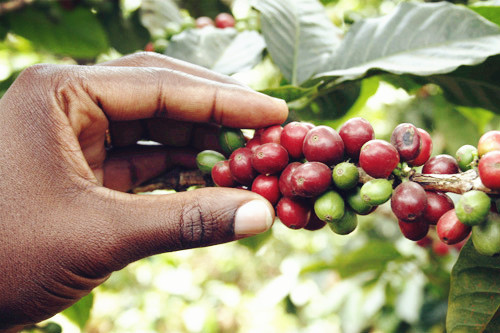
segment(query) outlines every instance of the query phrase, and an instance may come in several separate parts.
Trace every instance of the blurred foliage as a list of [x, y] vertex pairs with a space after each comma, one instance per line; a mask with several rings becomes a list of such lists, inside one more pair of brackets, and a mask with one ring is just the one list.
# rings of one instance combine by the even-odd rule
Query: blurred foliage
[[[392, 72], [389, 61], [349, 79], [344, 68], [335, 67], [334, 56], [353, 26], [363, 27], [366, 19], [393, 13], [402, 0], [307, 0], [297, 2], [321, 16], [320, 20], [305, 18], [300, 12], [272, 11], [273, 5], [281, 1], [249, 1], [98, 0], [18, 1], [1, 0], [0, 5], [0, 97], [23, 69], [35, 63], [94, 64], [148, 48], [161, 53], [173, 52], [168, 46], [189, 42], [194, 50], [203, 45], [203, 53], [211, 56], [211, 66], [224, 55], [228, 60], [218, 68], [246, 83], [253, 88], [287, 100], [291, 109], [290, 120], [301, 119], [338, 128], [347, 119], [361, 115], [373, 124], [377, 137], [387, 139], [397, 123], [410, 122], [430, 132], [434, 145], [433, 154], [453, 154], [462, 144], [475, 144], [484, 131], [500, 128], [500, 119], [498, 115], [499, 57], [493, 50], [484, 57], [469, 62], [459, 56], [459, 66], [446, 72], [421, 74], [422, 68], [404, 74]], [[388, 206], [382, 206], [372, 215], [360, 218], [359, 228], [349, 236], [336, 236], [327, 228], [312, 232], [289, 230], [277, 221], [268, 233], [229, 244], [154, 256], [129, 265], [71, 308], [29, 331], [46, 333], [60, 324], [65, 332], [272, 332], [444, 332], [450, 286], [450, 272], [458, 257], [458, 250], [452, 246], [438, 252], [429, 247], [421, 247], [403, 238]], [[238, 22], [224, 46], [215, 51], [212, 42], [196, 44], [201, 34], [193, 29], [195, 19], [200, 16], [214, 17], [222, 11], [233, 13]], [[492, 32], [500, 22], [498, 2], [469, 2], [468, 6], [485, 19], [478, 19]], [[251, 47], [238, 37], [249, 30], [261, 33], [266, 42], [266, 49]], [[237, 68], [233, 66], [234, 54], [226, 51], [231, 47], [238, 52], [243, 47], [257, 54]], [[274, 21], [266, 28], [260, 25], [259, 13], [250, 6], [256, 3]], [[366, 49], [366, 43], [356, 43], [354, 38], [353, 47], [346, 51], [358, 53]], [[311, 41], [319, 41], [326, 54], [316, 55]], [[292, 39], [299, 32], [308, 32], [305, 40]], [[285, 29], [283, 22], [292, 22], [299, 30]], [[328, 26], [330, 37], [312, 21]], [[390, 40], [391, 29], [385, 29], [386, 40]], [[443, 47], [445, 56], [454, 52]], [[275, 48], [269, 48], [273, 40], [278, 41]], [[436, 31], [426, 31], [429, 36], [434, 37]], [[465, 7], [446, 7], [453, 11]], [[430, 237], [437, 238], [433, 230]], [[284, 38], [292, 38], [288, 44]]]

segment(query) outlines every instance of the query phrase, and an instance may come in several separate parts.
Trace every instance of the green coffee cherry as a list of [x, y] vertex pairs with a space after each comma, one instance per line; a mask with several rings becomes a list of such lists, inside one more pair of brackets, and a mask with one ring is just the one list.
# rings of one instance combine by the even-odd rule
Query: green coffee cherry
[[357, 228], [358, 222], [357, 216], [355, 212], [350, 209], [346, 209], [344, 215], [344, 216], [340, 219], [327, 224], [334, 233], [342, 235], [346, 235], [352, 232]]
[[462, 145], [457, 151], [455, 156], [458, 163], [459, 167], [462, 171], [466, 171], [473, 168], [475, 162], [477, 162], [478, 156], [478, 152], [477, 148], [471, 145]]
[[213, 167], [217, 162], [225, 160], [225, 156], [222, 154], [216, 151], [212, 150], [205, 150], [197, 154], [196, 161], [198, 168], [205, 174], [210, 174]]
[[343, 198], [336, 191], [330, 190], [318, 197], [315, 201], [314, 206], [314, 210], [319, 219], [326, 222], [330, 222], [338, 220], [342, 218], [344, 214], [345, 208], [345, 204]]
[[359, 178], [359, 173], [357, 167], [352, 163], [347, 162], [343, 162], [336, 165], [333, 170], [332, 175], [333, 180], [336, 187], [340, 189], [345, 190], [353, 188], [357, 185]]
[[476, 190], [472, 190], [463, 194], [460, 198], [455, 207], [457, 217], [462, 223], [466, 225], [471, 226], [477, 225], [483, 223], [486, 219], [488, 215], [491, 205], [491, 201], [488, 195], [481, 191]]
[[239, 129], [224, 127], [222, 127], [220, 131], [219, 138], [219, 142], [221, 147], [226, 154], [231, 154], [235, 150], [239, 148], [244, 147], [246, 142], [243, 134], [241, 130]]
[[472, 226], [472, 241], [475, 248], [478, 253], [488, 256], [492, 256], [500, 254], [500, 215], [497, 213], [489, 212], [488, 216], [485, 222], [479, 225]]
[[392, 184], [389, 180], [381, 178], [375, 179], [369, 181], [362, 186], [360, 192], [361, 197], [364, 202], [372, 206], [380, 205], [384, 203], [390, 199], [393, 191]]
[[361, 187], [355, 187], [355, 188], [347, 192], [345, 196], [345, 199], [350, 208], [356, 212], [357, 214], [362, 215], [368, 214], [372, 209], [372, 206], [365, 202], [361, 197], [360, 191]]

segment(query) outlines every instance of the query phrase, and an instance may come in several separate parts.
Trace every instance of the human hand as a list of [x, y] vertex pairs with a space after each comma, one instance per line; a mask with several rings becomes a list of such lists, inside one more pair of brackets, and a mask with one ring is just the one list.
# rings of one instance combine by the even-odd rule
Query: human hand
[[105, 150], [106, 129], [115, 128], [114, 136], [128, 138], [120, 128], [128, 127], [127, 135], [140, 137], [144, 127], [135, 125], [158, 121], [169, 125], [165, 120], [147, 120], [158, 117], [199, 124], [213, 123], [242, 128], [256, 128], [283, 123], [288, 113], [285, 103], [250, 90], [229, 78], [198, 67], [155, 54], [140, 53], [97, 66], [36, 65], [23, 72], [0, 101], [0, 215], [0, 265], [2, 272], [0, 283], [0, 329], [16, 330], [27, 324], [39, 322], [70, 306], [108, 278], [110, 274], [141, 258], [163, 252], [206, 246], [230, 241], [267, 230], [274, 220], [274, 211], [269, 203], [260, 196], [249, 191], [223, 188], [208, 188], [159, 196], [137, 195], [121, 192], [163, 171], [170, 166], [175, 153], [165, 147], [145, 147], [140, 151], [135, 148], [114, 156]]

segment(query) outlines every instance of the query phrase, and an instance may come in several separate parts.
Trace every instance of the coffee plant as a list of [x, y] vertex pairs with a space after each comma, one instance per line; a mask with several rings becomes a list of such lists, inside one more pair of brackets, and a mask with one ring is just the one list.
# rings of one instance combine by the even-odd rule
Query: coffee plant
[[[332, 326], [344, 332], [380, 331], [385, 332], [500, 332], [500, 116], [500, 6], [494, 1], [409, 2], [390, 0], [348, 2], [327, 0], [141, 1], [93, 1], [89, 0], [25, 1], [0, 1], [0, 95], [6, 90], [23, 68], [37, 62], [92, 64], [139, 50], [163, 53], [239, 79], [263, 93], [286, 100], [291, 114], [285, 123], [261, 129], [243, 129], [208, 126], [201, 136], [180, 121], [171, 133], [156, 133], [152, 123], [148, 129], [158, 142], [197, 143], [196, 169], [178, 169], [133, 189], [134, 194], [166, 189], [183, 190], [204, 186], [234, 187], [252, 191], [268, 199], [275, 208], [277, 219], [272, 231], [237, 242], [257, 254], [274, 241], [279, 241], [268, 258], [298, 252], [309, 259], [300, 269], [300, 277], [314, 275], [319, 285], [327, 272], [335, 272], [339, 287], [327, 296], [331, 302], [304, 302], [290, 289], [279, 297], [286, 318], [295, 315], [294, 326], [282, 330], [325, 328], [314, 324], [336, 311], [340, 322]], [[83, 329], [89, 321], [94, 300], [93, 293], [62, 313]], [[233, 315], [233, 326], [212, 323], [199, 328], [189, 325], [177, 331], [238, 331], [238, 314]], [[252, 254], [244, 264], [254, 269], [246, 274], [256, 280], [255, 271], [273, 271], [282, 262], [253, 262]], [[320, 253], [300, 244], [325, 233], [329, 243]], [[195, 297], [190, 295], [168, 306], [186, 307]], [[32, 331], [47, 331], [59, 328], [50, 323], [36, 326]], [[240, 290], [253, 283], [242, 276], [227, 282], [241, 281]], [[129, 283], [109, 281], [109, 288], [121, 288]], [[162, 265], [182, 265], [172, 256]], [[225, 282], [228, 277], [213, 270], [214, 278]], [[142, 138], [113, 138], [133, 143]], [[156, 331], [162, 331], [162, 321], [156, 317]], [[265, 292], [281, 290], [278, 283]], [[255, 326], [258, 318], [243, 323]], [[428, 264], [421, 265], [423, 252]]]

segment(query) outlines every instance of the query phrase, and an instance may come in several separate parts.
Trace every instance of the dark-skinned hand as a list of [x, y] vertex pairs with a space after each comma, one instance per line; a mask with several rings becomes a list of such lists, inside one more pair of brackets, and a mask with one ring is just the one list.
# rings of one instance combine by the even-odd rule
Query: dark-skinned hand
[[195, 66], [153, 53], [139, 53], [96, 66], [36, 65], [25, 70], [12, 85], [0, 101], [0, 268], [0, 330], [16, 331], [27, 325], [47, 319], [73, 304], [107, 279], [110, 274], [139, 259], [159, 253], [222, 243], [267, 231], [274, 220], [274, 210], [265, 199], [249, 191], [225, 188], [209, 188], [164, 195], [137, 195], [126, 192], [132, 187], [167, 170], [170, 166], [183, 164], [179, 146], [171, 151], [167, 146], [136, 146], [131, 149], [123, 148], [116, 154], [104, 146], [108, 128], [117, 140], [133, 142], [145, 134], [152, 123], [158, 132], [174, 130], [169, 121], [192, 123], [194, 131], [203, 124], [217, 124], [239, 128], [257, 128], [284, 123], [289, 111], [284, 102], [253, 91], [232, 79]]

